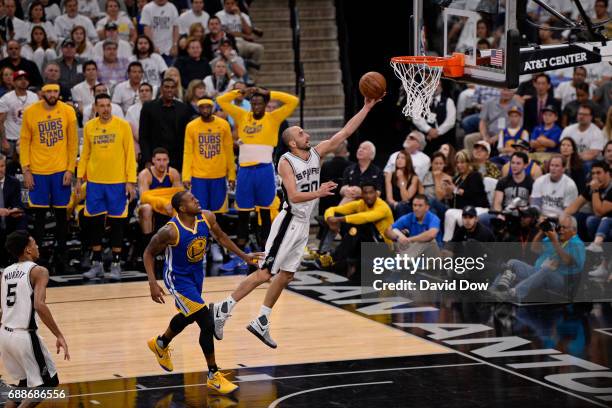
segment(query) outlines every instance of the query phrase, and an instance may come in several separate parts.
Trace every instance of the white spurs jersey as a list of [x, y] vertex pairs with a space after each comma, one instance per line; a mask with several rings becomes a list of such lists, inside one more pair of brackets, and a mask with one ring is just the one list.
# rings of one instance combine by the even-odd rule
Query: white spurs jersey
[[[311, 148], [309, 157], [306, 161], [295, 155], [290, 152], [284, 153], [280, 160], [284, 159], [289, 163], [293, 170], [297, 192], [309, 192], [318, 190], [320, 183], [320, 157], [315, 148]], [[298, 203], [292, 203], [288, 198], [285, 192], [285, 200], [284, 209], [291, 213], [295, 217], [305, 221], [309, 221], [311, 214], [317, 202], [317, 199]]]
[[37, 264], [33, 262], [27, 261], [13, 264], [9, 266], [2, 272], [0, 288], [0, 294], [2, 314], [1, 322], [2, 326], [14, 329], [37, 329], [33, 301], [33, 297], [34, 291], [30, 279], [30, 272]]

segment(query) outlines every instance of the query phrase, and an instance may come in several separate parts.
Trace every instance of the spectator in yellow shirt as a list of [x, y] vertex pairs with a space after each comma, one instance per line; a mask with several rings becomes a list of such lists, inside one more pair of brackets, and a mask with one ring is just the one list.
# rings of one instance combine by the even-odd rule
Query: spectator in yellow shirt
[[[389, 239], [385, 237], [385, 232], [394, 222], [392, 211], [385, 201], [378, 197], [377, 190], [378, 186], [369, 179], [360, 184], [362, 192], [361, 199], [342, 205], [330, 207], [325, 211], [324, 217], [331, 231], [336, 233], [340, 232], [342, 236], [341, 244], [331, 253], [335, 264], [339, 264], [351, 259], [355, 260], [355, 265], [349, 265], [348, 272], [349, 277], [359, 270], [360, 242], [383, 242], [392, 243]], [[339, 266], [338, 270], [345, 269]]]
[[214, 102], [210, 99], [206, 98], [198, 100], [197, 104], [200, 116], [189, 123], [186, 128], [185, 135], [182, 176], [183, 183], [199, 201], [202, 208], [217, 213], [227, 211], [227, 192], [228, 182], [232, 190], [235, 183], [236, 173], [234, 160], [233, 143], [230, 127], [227, 121], [213, 114]]
[[104, 277], [104, 270], [101, 262], [102, 240], [104, 233], [105, 220], [108, 219], [111, 230], [110, 242], [112, 249], [111, 280], [121, 280], [120, 259], [124, 225], [128, 207], [128, 195], [131, 202], [135, 197], [136, 165], [133, 140], [130, 126], [127, 121], [112, 115], [111, 97], [107, 94], [100, 94], [95, 97], [95, 106], [99, 116], [91, 120], [85, 125], [83, 135], [83, 150], [80, 158], [77, 175], [77, 191], [79, 191], [83, 180], [87, 179], [87, 187], [85, 205], [85, 216], [90, 217], [90, 241], [92, 245], [92, 268], [83, 275], [88, 279]]
[[[55, 234], [58, 254], [65, 254], [65, 244], [68, 230], [66, 208], [70, 200], [72, 179], [76, 164], [78, 144], [76, 113], [72, 107], [59, 100], [60, 88], [58, 84], [47, 84], [42, 89], [42, 100], [29, 106], [24, 112], [20, 136], [20, 156], [25, 186], [29, 191], [29, 206], [34, 209], [34, 236], [37, 242], [42, 242], [47, 208], [53, 207], [56, 220]], [[56, 257], [56, 272], [64, 266], [61, 255]]]
[[[278, 142], [278, 134], [280, 123], [293, 113], [299, 102], [299, 98], [286, 93], [266, 90], [259, 88], [249, 88], [244, 91], [236, 89], [217, 98], [217, 103], [235, 121], [239, 143], [239, 168], [236, 185], [236, 204], [239, 210], [238, 238], [237, 245], [243, 248], [248, 237], [249, 212], [260, 206], [260, 213], [262, 220], [262, 241], [265, 242], [270, 231], [271, 221], [269, 208], [273, 201], [276, 193], [275, 171], [273, 165], [273, 151]], [[240, 96], [243, 91], [250, 98], [251, 110], [247, 111], [232, 102]], [[284, 104], [271, 112], [266, 112], [266, 106], [271, 99], [278, 100]]]

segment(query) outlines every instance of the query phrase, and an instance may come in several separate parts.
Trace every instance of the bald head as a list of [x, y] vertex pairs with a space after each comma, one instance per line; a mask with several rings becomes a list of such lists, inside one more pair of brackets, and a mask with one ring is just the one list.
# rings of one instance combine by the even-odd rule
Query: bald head
[[289, 143], [294, 140], [295, 140], [295, 136], [298, 134], [301, 129], [300, 127], [296, 126], [291, 126], [284, 130], [282, 134], [282, 139], [284, 143], [287, 147], [289, 147]]
[[310, 137], [301, 127], [297, 126], [293, 126], [286, 129], [282, 134], [282, 140], [292, 153], [296, 154], [296, 151], [310, 151]]

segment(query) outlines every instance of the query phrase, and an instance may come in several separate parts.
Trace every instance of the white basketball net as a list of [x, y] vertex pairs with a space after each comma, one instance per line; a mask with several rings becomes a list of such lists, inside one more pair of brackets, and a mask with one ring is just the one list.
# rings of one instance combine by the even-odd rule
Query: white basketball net
[[406, 116], [413, 119], [418, 118], [423, 118], [429, 122], [435, 121], [434, 115], [430, 110], [435, 91], [439, 83], [442, 72], [442, 67], [432, 66], [422, 63], [404, 63], [391, 61], [391, 65], [394, 70], [396, 75], [402, 82], [403, 87], [406, 93], [406, 104], [401, 112]]

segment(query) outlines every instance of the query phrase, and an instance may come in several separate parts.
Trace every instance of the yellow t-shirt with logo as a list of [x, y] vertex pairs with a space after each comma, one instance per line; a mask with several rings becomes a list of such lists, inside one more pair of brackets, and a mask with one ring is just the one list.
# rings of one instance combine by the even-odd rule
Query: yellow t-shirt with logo
[[83, 148], [79, 162], [77, 176], [91, 182], [103, 184], [110, 184], [130, 182], [136, 183], [136, 165], [132, 132], [128, 122], [120, 118], [113, 116], [109, 123], [102, 123], [99, 117], [86, 122], [83, 133]]
[[[299, 99], [291, 94], [275, 91], [270, 91], [270, 99], [277, 100], [283, 103], [281, 107], [270, 112], [265, 112], [262, 118], [255, 119], [252, 112], [244, 109], [232, 103], [239, 94], [239, 90], [235, 90], [218, 97], [217, 102], [221, 108], [235, 120], [237, 130], [240, 143], [248, 145], [262, 145], [275, 147], [278, 142], [280, 124], [291, 115], [299, 103]], [[250, 166], [258, 164], [258, 162], [241, 162], [240, 166]], [[271, 149], [269, 161], [271, 161]]]
[[20, 136], [20, 158], [22, 167], [30, 167], [31, 172], [35, 174], [46, 175], [62, 172], [67, 170], [74, 171], [78, 147], [77, 124], [76, 113], [72, 107], [60, 101], [48, 111], [45, 107], [45, 101], [40, 101], [27, 107], [23, 114], [23, 121]]
[[235, 180], [236, 176], [233, 147], [233, 142], [230, 125], [226, 120], [213, 115], [213, 121], [206, 122], [197, 117], [186, 126], [185, 134], [182, 179], [190, 182], [191, 177], [206, 178], [217, 178], [226, 177], [230, 180]]

